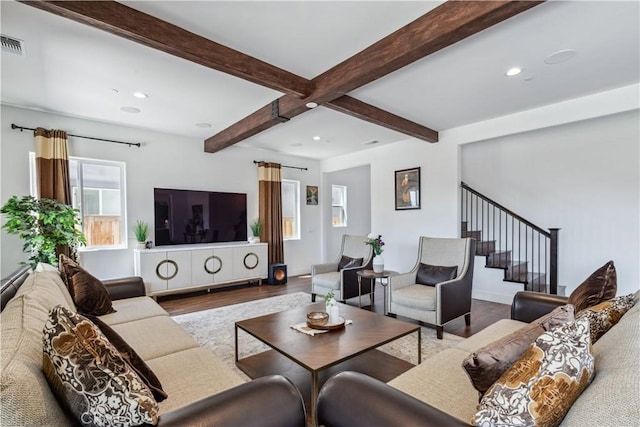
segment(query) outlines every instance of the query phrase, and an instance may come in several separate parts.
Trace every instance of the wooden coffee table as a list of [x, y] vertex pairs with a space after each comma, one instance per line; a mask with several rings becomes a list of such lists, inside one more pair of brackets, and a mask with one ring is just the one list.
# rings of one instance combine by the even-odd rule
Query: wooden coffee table
[[[343, 304], [339, 304], [340, 316], [354, 321], [344, 328], [310, 336], [292, 329], [291, 325], [306, 321], [306, 313], [313, 311], [324, 311], [325, 305], [321, 302], [290, 310], [236, 322], [235, 327], [235, 364], [252, 379], [266, 375], [279, 374], [286, 376], [300, 389], [313, 421], [315, 423], [315, 407], [319, 389], [326, 379], [335, 373], [347, 370], [357, 371], [387, 382], [414, 366], [413, 364], [375, 349], [380, 346], [412, 333], [418, 332], [418, 363], [420, 363], [421, 330], [419, 325], [406, 322]], [[239, 328], [273, 349], [240, 359], [238, 345], [238, 332]]]

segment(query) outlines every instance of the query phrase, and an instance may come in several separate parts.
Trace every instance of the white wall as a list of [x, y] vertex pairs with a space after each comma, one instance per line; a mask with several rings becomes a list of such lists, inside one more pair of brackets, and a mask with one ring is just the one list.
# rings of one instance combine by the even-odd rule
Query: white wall
[[[385, 250], [383, 254], [386, 270], [406, 271], [412, 268], [416, 261], [419, 236], [458, 237], [460, 226], [458, 222], [458, 146], [454, 144], [431, 144], [427, 142], [412, 139], [402, 142], [322, 161], [323, 172], [335, 171], [369, 163], [371, 170], [371, 231], [381, 235], [385, 243]], [[394, 201], [395, 186], [394, 175], [395, 170], [421, 167], [421, 209], [396, 211]]]
[[[640, 287], [639, 219], [639, 130], [640, 84], [628, 86], [440, 132], [440, 142], [432, 144], [412, 139], [350, 155], [322, 161], [322, 172], [334, 171], [367, 164], [371, 164], [371, 179], [372, 231], [382, 234], [385, 241], [385, 269], [408, 271], [416, 262], [418, 236], [424, 235], [450, 237], [459, 237], [459, 184], [463, 175], [472, 187], [477, 179], [464, 172], [469, 163], [461, 164], [461, 152], [466, 149], [465, 144], [475, 143], [478, 152], [484, 152], [484, 141], [501, 140], [505, 151], [492, 157], [490, 169], [497, 181], [505, 185], [487, 192], [499, 201], [504, 201], [501, 192], [513, 182], [517, 182], [514, 198], [520, 197], [523, 188], [536, 190], [536, 199], [522, 198], [522, 205], [535, 209], [532, 220], [548, 227], [561, 227], [559, 281], [566, 286], [567, 295], [592, 272], [611, 258], [617, 265], [619, 294], [633, 292]], [[395, 211], [393, 204], [394, 190], [393, 171], [417, 166], [422, 167], [422, 209], [413, 211]], [[557, 156], [558, 149], [562, 153], [552, 161], [553, 166], [539, 177], [536, 166], [541, 160]], [[550, 191], [553, 199], [548, 201], [540, 198], [540, 180], [546, 188], [556, 181], [561, 184]], [[504, 157], [507, 150], [527, 165], [526, 171], [511, 159]], [[568, 218], [581, 218], [580, 227], [572, 226]], [[477, 160], [478, 166], [484, 166], [485, 160]], [[547, 210], [543, 207], [548, 203], [552, 207]], [[493, 280], [494, 275], [482, 280]]]
[[[248, 223], [257, 215], [257, 169], [252, 160], [276, 161], [286, 165], [306, 167], [307, 171], [285, 168], [282, 173], [283, 178], [300, 180], [301, 191], [308, 185], [318, 185], [320, 178], [319, 162], [312, 160], [235, 147], [213, 154], [205, 153], [202, 140], [51, 114], [16, 108], [2, 105], [0, 200], [2, 204], [13, 195], [29, 195], [28, 151], [34, 151], [32, 132], [11, 130], [11, 123], [29, 127], [57, 128], [75, 134], [142, 143], [142, 148], [130, 148], [126, 146], [69, 137], [70, 156], [122, 161], [126, 163], [127, 183], [127, 218], [130, 225], [139, 219], [153, 224], [153, 188], [158, 187], [247, 193]], [[302, 240], [285, 242], [285, 261], [290, 275], [309, 273], [311, 261], [321, 258], [320, 232], [320, 215], [318, 207], [304, 205], [305, 195], [301, 194]], [[135, 240], [131, 232], [129, 238], [129, 249], [83, 252], [81, 258], [83, 265], [98, 278], [110, 278], [133, 274], [133, 249]], [[9, 236], [3, 231], [0, 235], [2, 277], [6, 276], [18, 266], [18, 262], [28, 257], [21, 252], [22, 244], [15, 236]]]
[[640, 149], [639, 112], [635, 111], [627, 112], [480, 142], [462, 146], [461, 166], [463, 182], [543, 228], [559, 227], [559, 284], [567, 286], [567, 295], [595, 270], [611, 259], [615, 262], [618, 278], [618, 295], [638, 290], [640, 282], [640, 242]]
[[[371, 230], [371, 178], [369, 165], [366, 165], [323, 174], [323, 193], [321, 197], [324, 244], [324, 251], [325, 257], [323, 262], [332, 262], [336, 260], [341, 248], [343, 234], [360, 235], [368, 235]], [[347, 227], [332, 227], [332, 185], [342, 185], [347, 187]]]

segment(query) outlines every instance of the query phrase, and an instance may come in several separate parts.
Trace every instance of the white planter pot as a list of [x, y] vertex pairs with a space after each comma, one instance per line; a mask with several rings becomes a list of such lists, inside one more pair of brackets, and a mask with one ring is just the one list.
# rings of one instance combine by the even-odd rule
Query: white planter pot
[[145, 249], [146, 247], [146, 242], [137, 242], [136, 247], [138, 249]]
[[331, 324], [335, 324], [338, 322], [339, 318], [339, 309], [337, 305], [336, 306], [335, 301], [334, 299], [332, 305], [326, 305], [326, 311], [329, 315], [329, 318], [328, 323]]
[[260, 237], [256, 236], [251, 236], [248, 240], [249, 243], [259, 243], [260, 241]]
[[375, 255], [373, 259], [373, 271], [376, 273], [382, 273], [384, 270], [384, 260], [382, 256], [378, 255]]

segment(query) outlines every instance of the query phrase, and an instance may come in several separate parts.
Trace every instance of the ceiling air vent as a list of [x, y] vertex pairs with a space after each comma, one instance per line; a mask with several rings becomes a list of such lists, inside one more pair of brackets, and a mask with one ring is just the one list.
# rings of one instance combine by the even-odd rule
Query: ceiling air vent
[[22, 56], [25, 54], [24, 49], [24, 41], [2, 34], [1, 37], [1, 41], [2, 51], [11, 53], [16, 54]]

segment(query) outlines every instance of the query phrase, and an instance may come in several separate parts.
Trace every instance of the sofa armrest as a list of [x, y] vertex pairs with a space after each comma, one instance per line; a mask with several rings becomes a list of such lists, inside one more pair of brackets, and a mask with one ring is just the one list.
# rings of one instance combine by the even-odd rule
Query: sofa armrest
[[528, 291], [519, 291], [514, 296], [511, 308], [511, 319], [526, 322], [528, 323], [550, 312], [557, 307], [567, 304], [568, 297]]
[[134, 297], [145, 296], [146, 294], [145, 286], [142, 278], [135, 276], [122, 278], [106, 280], [102, 281], [106, 288], [112, 300], [116, 300], [130, 298]]
[[306, 426], [306, 414], [302, 396], [297, 388], [286, 378], [280, 375], [273, 375], [256, 379], [198, 401], [160, 416], [158, 426], [166, 427], [185, 426], [259, 426], [263, 427]]
[[468, 424], [386, 384], [373, 378], [357, 372], [344, 371], [335, 375], [325, 382], [319, 394], [317, 405], [317, 423], [326, 427], [378, 426], [429, 427], [468, 426]]

